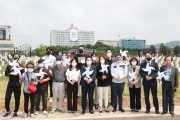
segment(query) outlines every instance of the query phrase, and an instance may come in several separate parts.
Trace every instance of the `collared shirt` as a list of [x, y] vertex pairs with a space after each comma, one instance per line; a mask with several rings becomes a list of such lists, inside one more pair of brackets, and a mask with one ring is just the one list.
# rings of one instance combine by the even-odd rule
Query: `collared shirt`
[[53, 82], [65, 82], [66, 78], [65, 80], [66, 68], [66, 67], [61, 64], [59, 69], [56, 65], [52, 68], [53, 79]]
[[76, 70], [71, 69], [73, 70], [67, 69], [66, 76], [69, 76], [69, 80], [75, 80], [79, 78], [80, 78], [80, 70], [78, 70], [74, 69]]
[[[118, 64], [119, 63], [115, 62], [111, 65], [111, 75], [117, 77], [122, 77], [127, 76], [127, 68], [126, 64], [122, 62]], [[114, 77], [112, 80], [113, 83], [124, 83], [124, 79], [123, 79], [119, 81], [117, 81]]]
[[171, 67], [166, 66], [165, 70], [165, 74], [167, 79], [164, 80], [166, 81], [171, 81], [171, 71], [172, 67], [170, 66]]
[[[54, 56], [50, 55], [48, 55], [50, 56], [46, 55], [43, 57], [41, 58], [45, 60], [46, 61], [50, 61], [48, 62], [52, 63], [52, 67], [56, 65], [56, 58]], [[47, 64], [46, 66], [45, 64], [46, 69], [49, 69]]]

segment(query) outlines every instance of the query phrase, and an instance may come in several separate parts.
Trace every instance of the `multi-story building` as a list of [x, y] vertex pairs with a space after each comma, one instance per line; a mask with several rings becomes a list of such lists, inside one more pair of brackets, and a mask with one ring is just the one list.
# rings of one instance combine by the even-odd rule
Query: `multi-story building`
[[119, 40], [97, 40], [97, 42], [102, 42], [103, 44], [116, 47], [117, 46], [119, 46]]
[[120, 47], [134, 49], [144, 49], [146, 46], [146, 40], [138, 39], [137, 39], [133, 37], [134, 38], [126, 38], [120, 39], [119, 44]]
[[95, 33], [94, 31], [86, 30], [79, 30], [78, 28], [74, 28], [73, 25], [74, 24], [71, 24], [71, 28], [70, 28], [66, 30], [51, 30], [50, 35], [50, 45], [52, 46], [56, 45], [67, 46], [82, 45], [89, 44], [94, 45], [95, 39]]
[[15, 47], [14, 41], [11, 40], [11, 27], [10, 26], [0, 25], [0, 52], [13, 51]]

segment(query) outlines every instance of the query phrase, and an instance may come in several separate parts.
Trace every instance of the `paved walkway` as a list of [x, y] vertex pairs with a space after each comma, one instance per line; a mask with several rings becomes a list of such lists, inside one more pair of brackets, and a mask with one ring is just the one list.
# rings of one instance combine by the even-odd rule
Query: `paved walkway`
[[[88, 113], [88, 110], [86, 114], [82, 115], [80, 111], [74, 114], [70, 114], [66, 112], [67, 113], [61, 113], [60, 111], [56, 111], [56, 112], [52, 114], [50, 113], [47, 115], [43, 115], [42, 112], [34, 118], [31, 118], [29, 117], [25, 119], [32, 120], [49, 120], [47, 119], [54, 120], [180, 120], [180, 106], [175, 106], [175, 115], [173, 116], [168, 113], [168, 114], [163, 115], [159, 114], [155, 114], [154, 107], [149, 114], [144, 113], [145, 109], [144, 107], [141, 111], [137, 112], [132, 112], [128, 109], [130, 108], [125, 108], [126, 113], [120, 113], [122, 112], [118, 111], [115, 113], [111, 112], [113, 110], [111, 109], [110, 109], [110, 113], [104, 113], [106, 112], [100, 113], [99, 114], [98, 110], [94, 110], [95, 113], [93, 114]], [[1, 117], [5, 114], [4, 112], [0, 112], [0, 120], [6, 120], [10, 119], [17, 120], [24, 119], [23, 116], [23, 112], [18, 113], [18, 117], [16, 118], [14, 118], [12, 117], [13, 113], [8, 117], [4, 118], [5, 117]], [[160, 113], [162, 109], [163, 108], [160, 108]]]

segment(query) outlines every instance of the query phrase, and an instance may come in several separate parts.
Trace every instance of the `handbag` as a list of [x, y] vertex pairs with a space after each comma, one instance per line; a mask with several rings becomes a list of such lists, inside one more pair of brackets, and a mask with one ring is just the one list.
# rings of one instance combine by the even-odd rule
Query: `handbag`
[[[35, 85], [33, 84], [29, 84], [28, 86], [28, 90], [32, 93], [36, 92], [36, 90], [37, 90]], [[29, 82], [29, 78], [27, 72], [26, 73], [28, 80], [28, 84]]]

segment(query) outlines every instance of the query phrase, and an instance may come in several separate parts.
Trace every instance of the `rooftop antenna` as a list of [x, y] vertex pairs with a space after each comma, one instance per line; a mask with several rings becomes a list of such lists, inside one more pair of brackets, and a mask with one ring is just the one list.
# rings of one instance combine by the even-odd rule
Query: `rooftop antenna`
[[75, 28], [73, 26], [73, 23], [71, 23], [71, 28]]

